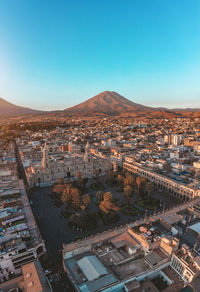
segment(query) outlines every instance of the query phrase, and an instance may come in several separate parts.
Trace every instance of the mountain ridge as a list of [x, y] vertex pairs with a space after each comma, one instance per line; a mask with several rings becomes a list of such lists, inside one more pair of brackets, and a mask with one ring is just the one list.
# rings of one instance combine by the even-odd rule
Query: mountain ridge
[[35, 114], [39, 114], [44, 113], [44, 111], [36, 110], [26, 107], [24, 107], [18, 106], [12, 103], [7, 101], [1, 97], [0, 98], [0, 116], [3, 117], [19, 116], [24, 115]]

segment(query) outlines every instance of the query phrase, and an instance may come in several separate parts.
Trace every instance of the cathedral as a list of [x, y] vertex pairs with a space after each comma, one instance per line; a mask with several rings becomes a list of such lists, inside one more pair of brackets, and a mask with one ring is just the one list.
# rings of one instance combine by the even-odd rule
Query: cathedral
[[48, 153], [48, 148], [47, 144], [44, 145], [43, 150], [42, 160], [38, 162], [39, 161], [32, 161], [31, 165], [26, 168], [26, 174], [28, 182], [30, 187], [39, 186], [43, 186], [57, 182], [59, 178], [64, 178], [64, 179], [76, 176], [77, 172], [81, 173], [82, 177], [92, 177], [97, 170], [100, 176], [101, 175], [105, 174], [108, 170], [112, 169], [112, 164], [109, 157], [104, 156], [100, 156], [92, 155], [90, 149], [89, 143], [88, 142], [85, 149], [85, 153], [81, 154], [72, 153], [63, 153], [62, 157], [58, 157], [55, 155]]

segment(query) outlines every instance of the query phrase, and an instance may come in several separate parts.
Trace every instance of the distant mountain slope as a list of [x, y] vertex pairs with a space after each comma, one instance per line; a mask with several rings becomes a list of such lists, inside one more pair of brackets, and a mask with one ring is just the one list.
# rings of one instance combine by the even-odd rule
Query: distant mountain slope
[[105, 91], [89, 99], [88, 100], [77, 105], [66, 109], [64, 110], [65, 112], [78, 113], [96, 113], [94, 112], [109, 114], [121, 114], [127, 112], [134, 112], [143, 111], [141, 112], [152, 110], [156, 110], [156, 109], [138, 104], [131, 101], [122, 96], [115, 92], [111, 91]]
[[41, 119], [41, 115], [48, 118], [76, 116], [116, 116], [120, 115], [123, 116], [141, 117], [154, 118], [163, 118], [186, 117], [200, 117], [200, 109], [170, 109], [159, 107], [150, 107], [135, 103], [129, 100], [117, 93], [113, 91], [105, 91], [75, 106], [68, 108], [64, 110], [52, 111], [45, 111], [35, 110], [28, 108], [17, 106], [9, 102], [2, 98], [0, 98], [0, 118], [15, 117], [27, 116], [27, 120], [30, 115], [34, 115], [41, 114], [37, 117]]
[[37, 114], [45, 112], [43, 111], [35, 110], [28, 108], [17, 106], [11, 103], [0, 97], [0, 117], [6, 117], [17, 116], [21, 116], [29, 114]]

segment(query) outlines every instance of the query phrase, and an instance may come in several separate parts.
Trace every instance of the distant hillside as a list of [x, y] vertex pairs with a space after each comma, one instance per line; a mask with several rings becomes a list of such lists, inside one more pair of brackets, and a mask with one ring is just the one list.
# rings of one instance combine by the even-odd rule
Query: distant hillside
[[0, 97], [0, 117], [4, 117], [21, 116], [31, 114], [37, 114], [44, 113], [44, 111], [35, 110], [28, 108], [17, 106], [11, 103]]
[[105, 91], [93, 97], [78, 105], [65, 109], [65, 112], [82, 113], [93, 113], [116, 114], [120, 114], [129, 112], [133, 112], [153, 110], [153, 108], [141, 105], [133, 102], [129, 100], [115, 92], [111, 91]]

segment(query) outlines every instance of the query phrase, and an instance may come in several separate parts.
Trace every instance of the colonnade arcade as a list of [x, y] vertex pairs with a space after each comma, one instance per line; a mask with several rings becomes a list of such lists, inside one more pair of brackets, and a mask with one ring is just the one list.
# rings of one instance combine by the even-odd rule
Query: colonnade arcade
[[156, 188], [169, 193], [170, 194], [175, 197], [177, 197], [182, 200], [193, 200], [196, 195], [195, 189], [189, 187], [181, 183], [175, 181], [171, 179], [159, 174], [147, 169], [144, 167], [125, 162], [123, 164], [123, 168], [131, 173], [137, 174], [137, 175], [145, 177], [146, 180], [152, 182]]

